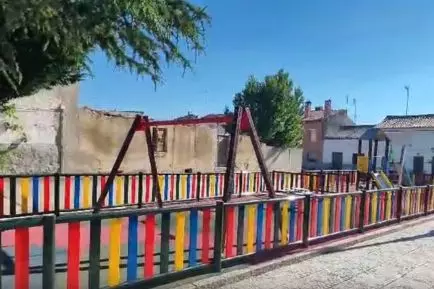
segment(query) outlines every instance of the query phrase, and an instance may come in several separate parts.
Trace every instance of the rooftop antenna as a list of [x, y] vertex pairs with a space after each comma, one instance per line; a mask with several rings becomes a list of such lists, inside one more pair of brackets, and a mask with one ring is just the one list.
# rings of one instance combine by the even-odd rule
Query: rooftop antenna
[[406, 90], [406, 110], [405, 114], [407, 117], [408, 113], [408, 109], [409, 99], [410, 93], [410, 89], [409, 85], [407, 85], [403, 88]]
[[354, 112], [354, 122], [357, 123], [357, 107], [356, 98], [353, 98]]
[[348, 111], [349, 100], [349, 96], [347, 93], [346, 98], [346, 110]]

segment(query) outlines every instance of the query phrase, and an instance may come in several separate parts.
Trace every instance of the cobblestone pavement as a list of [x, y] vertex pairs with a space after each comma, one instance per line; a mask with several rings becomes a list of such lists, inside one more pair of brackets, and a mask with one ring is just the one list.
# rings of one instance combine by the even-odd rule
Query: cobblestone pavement
[[429, 220], [425, 223], [414, 226], [395, 233], [364, 242], [337, 252], [330, 253], [296, 264], [280, 268], [264, 274], [223, 287], [225, 289], [298, 288], [323, 288], [344, 289], [349, 288], [353, 289], [360, 288], [413, 288], [417, 289], [434, 288], [434, 220]]

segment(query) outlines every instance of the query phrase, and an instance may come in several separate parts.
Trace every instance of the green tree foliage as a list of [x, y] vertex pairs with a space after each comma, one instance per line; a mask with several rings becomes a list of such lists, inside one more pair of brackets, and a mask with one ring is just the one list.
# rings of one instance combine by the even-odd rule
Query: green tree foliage
[[90, 74], [88, 67], [88, 55], [99, 48], [118, 67], [129, 70], [141, 76], [149, 75], [155, 84], [161, 81], [161, 62], [174, 63], [186, 69], [191, 68], [191, 61], [186, 55], [187, 51], [202, 52], [205, 27], [209, 22], [209, 17], [203, 8], [192, 4], [184, 0], [12, 0], [0, 2], [0, 103], [4, 103], [10, 99], [31, 94], [43, 88], [73, 83]]
[[[303, 134], [303, 110], [304, 100], [303, 93], [300, 87], [295, 87], [293, 82], [285, 71], [279, 70], [276, 74], [267, 76], [263, 81], [259, 81], [252, 76], [248, 80], [242, 92], [236, 94], [233, 101], [234, 106], [240, 105], [244, 105], [249, 107], [261, 141], [273, 146], [292, 147], [297, 147], [301, 145]], [[228, 114], [229, 110], [226, 108], [224, 113]]]

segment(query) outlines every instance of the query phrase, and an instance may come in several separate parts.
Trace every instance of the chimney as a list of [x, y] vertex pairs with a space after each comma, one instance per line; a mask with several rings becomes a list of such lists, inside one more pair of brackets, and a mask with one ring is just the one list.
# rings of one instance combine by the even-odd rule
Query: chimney
[[327, 99], [329, 100], [325, 100], [324, 107], [324, 116], [326, 117], [330, 115], [332, 110], [331, 101], [331, 99]]
[[304, 116], [305, 118], [309, 117], [309, 114], [311, 110], [311, 103], [312, 105], [311, 101], [306, 101], [305, 103], [304, 112]]

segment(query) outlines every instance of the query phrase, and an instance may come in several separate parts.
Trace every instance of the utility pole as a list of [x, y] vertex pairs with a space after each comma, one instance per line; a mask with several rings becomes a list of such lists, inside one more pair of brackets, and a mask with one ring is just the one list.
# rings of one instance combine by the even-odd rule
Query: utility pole
[[408, 107], [410, 92], [410, 88], [408, 85], [404, 87], [406, 91], [406, 111], [405, 115], [407, 116], [408, 114]]

